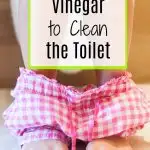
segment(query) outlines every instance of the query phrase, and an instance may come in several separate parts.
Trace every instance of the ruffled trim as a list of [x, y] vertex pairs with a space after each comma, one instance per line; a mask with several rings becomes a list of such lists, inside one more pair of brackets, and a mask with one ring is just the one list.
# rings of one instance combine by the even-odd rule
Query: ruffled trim
[[81, 99], [84, 100], [90, 99], [88, 98], [91, 97], [91, 93], [96, 95], [95, 99], [96, 98], [103, 97], [109, 97], [114, 96], [121, 93], [128, 91], [133, 88], [136, 87], [135, 83], [130, 79], [131, 75], [130, 73], [126, 73], [126, 74], [121, 76], [117, 78], [114, 78], [107, 82], [103, 85], [99, 87], [95, 87], [94, 85], [88, 85], [81, 88], [77, 88], [72, 86], [65, 86], [61, 84], [56, 80], [54, 79], [50, 79], [41, 74], [37, 74], [33, 71], [27, 69], [21, 68], [20, 69], [20, 76], [17, 81], [18, 81], [16, 86], [14, 90], [12, 91], [11, 95], [14, 97], [18, 95], [20, 93], [25, 93], [23, 92], [37, 94], [47, 96], [57, 97], [59, 95], [55, 95], [55, 92], [52, 92], [58, 90], [58, 86], [59, 88], [59, 92], [60, 96], [64, 99], [68, 99], [69, 102], [77, 103], [80, 102]]

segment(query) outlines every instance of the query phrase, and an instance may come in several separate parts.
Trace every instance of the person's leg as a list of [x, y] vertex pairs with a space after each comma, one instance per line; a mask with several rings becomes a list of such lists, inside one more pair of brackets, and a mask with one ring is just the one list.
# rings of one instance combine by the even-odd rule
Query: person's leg
[[[14, 27], [16, 34], [17, 39], [20, 46], [21, 52], [22, 54], [25, 67], [28, 68], [28, 49], [27, 51], [28, 45], [28, 32], [27, 28], [28, 24], [27, 13], [27, 5], [28, 1], [26, 0], [12, 0], [10, 1], [11, 7], [12, 17], [13, 19]], [[57, 75], [57, 71], [55, 70], [36, 70], [36, 73], [41, 74], [51, 79], [52, 78], [54, 78], [55, 79]]]
[[[87, 149], [88, 150], [132, 150], [132, 149], [130, 145], [128, 140], [118, 137], [113, 136], [111, 137], [102, 139], [98, 139], [93, 141], [88, 144]], [[99, 86], [103, 84], [109, 80], [115, 77], [118, 77], [124, 74], [126, 72], [122, 71], [105, 71], [99, 72], [101, 71], [96, 71], [97, 82]], [[128, 48], [130, 48], [131, 37], [132, 33], [133, 21], [134, 2], [133, 0], [128, 0], [129, 7], [128, 5], [129, 11], [129, 19], [128, 21], [129, 25], [128, 36], [129, 34], [128, 41]]]
[[[109, 70], [105, 71], [107, 70], [101, 71], [98, 70], [96, 71], [97, 85], [101, 85], [113, 78], [116, 77], [118, 77], [124, 74], [125, 72], [126, 71], [120, 70], [115, 71], [111, 70]], [[134, 8], [135, 0], [128, 0], [128, 11], [129, 9], [128, 16], [128, 49], [130, 49], [130, 46], [132, 34], [133, 22]]]
[[[17, 39], [20, 46], [21, 51], [23, 58], [25, 67], [28, 68], [28, 53], [27, 55], [28, 50], [27, 49], [28, 45], [28, 41], [27, 23], [27, 0], [11, 0], [10, 2], [12, 15], [14, 26], [14, 27], [16, 34]], [[68, 150], [68, 149], [67, 145], [60, 141], [56, 140], [43, 140], [36, 142], [31, 142], [28, 144], [23, 145], [22, 149], [25, 150], [51, 150], [49, 149], [56, 150]], [[51, 78], [55, 79], [57, 75], [57, 71], [55, 70], [36, 70], [34, 71], [38, 74], [41, 74], [51, 79]]]
[[68, 150], [68, 149], [67, 145], [61, 142], [62, 141], [54, 140], [44, 140], [42, 141], [36, 142], [32, 142], [28, 144], [25, 144], [22, 148], [22, 150]]
[[116, 136], [102, 139], [95, 140], [89, 143], [87, 146], [86, 150], [132, 150], [132, 149], [131, 145], [130, 145], [128, 140], [118, 137], [114, 137]]

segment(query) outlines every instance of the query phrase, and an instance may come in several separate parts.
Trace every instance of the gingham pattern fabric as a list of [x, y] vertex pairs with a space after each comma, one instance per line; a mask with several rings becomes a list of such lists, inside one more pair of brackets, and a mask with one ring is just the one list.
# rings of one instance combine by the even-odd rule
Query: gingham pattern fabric
[[4, 113], [5, 126], [10, 130], [13, 135], [22, 137], [21, 145], [32, 141], [36, 141], [44, 139], [58, 139], [67, 142], [68, 138], [72, 138], [72, 149], [75, 149], [75, 142], [77, 138], [84, 141], [90, 141], [94, 139], [106, 137], [114, 135], [123, 136], [130, 136], [136, 132], [139, 129], [143, 128], [144, 124], [150, 121], [150, 102], [146, 98], [144, 94], [135, 84], [131, 79], [129, 75], [125, 75], [118, 78], [113, 79], [110, 81], [99, 87], [95, 87], [90, 85], [79, 89], [69, 86], [65, 86], [59, 83], [55, 80], [51, 80], [42, 75], [37, 75], [35, 72], [22, 68], [15, 88], [12, 93], [12, 95], [15, 99], [11, 105]]

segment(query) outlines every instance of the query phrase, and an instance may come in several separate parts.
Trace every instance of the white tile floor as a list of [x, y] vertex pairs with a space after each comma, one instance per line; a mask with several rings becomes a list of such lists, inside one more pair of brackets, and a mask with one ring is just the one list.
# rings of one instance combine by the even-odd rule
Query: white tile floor
[[[144, 129], [138, 132], [136, 136], [131, 138], [131, 144], [134, 148], [134, 150], [150, 150], [150, 124], [147, 124]], [[15, 139], [9, 135], [8, 131], [3, 126], [3, 121], [1, 117], [0, 118], [0, 150], [20, 150], [17, 144], [17, 143], [16, 139]], [[1, 115], [3, 111], [7, 108], [12, 101], [12, 98], [10, 96], [10, 90], [6, 89], [1, 89], [0, 92], [0, 115]], [[139, 85], [139, 87], [142, 87], [147, 94], [150, 99], [150, 85]]]

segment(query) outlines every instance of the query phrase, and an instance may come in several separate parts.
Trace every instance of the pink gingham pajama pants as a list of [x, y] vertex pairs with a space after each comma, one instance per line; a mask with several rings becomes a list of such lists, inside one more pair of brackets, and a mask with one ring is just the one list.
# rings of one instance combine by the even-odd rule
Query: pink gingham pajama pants
[[94, 139], [107, 137], [109, 136], [116, 135], [124, 137], [130, 136], [136, 132], [139, 129], [143, 128], [144, 124], [150, 122], [150, 102], [146, 98], [144, 94], [136, 85], [131, 79], [129, 75], [122, 76], [118, 78], [113, 79], [103, 85], [99, 87], [95, 87], [91, 85], [86, 86], [78, 89], [70, 86], [65, 86], [59, 83], [55, 80], [51, 80], [42, 75], [38, 75], [33, 71], [28, 70], [22, 68], [15, 88], [12, 92], [12, 95], [15, 99], [9, 108], [3, 114], [5, 122], [5, 126], [10, 130], [13, 135], [20, 137], [22, 137], [21, 140], [20, 145], [34, 141], [42, 140], [47, 139], [57, 139], [63, 142], [68, 143], [69, 140], [72, 139], [72, 149], [75, 149], [76, 138], [85, 141], [90, 141]]

